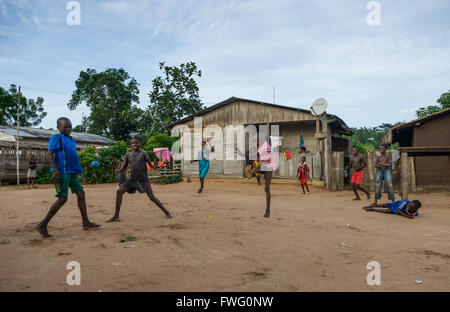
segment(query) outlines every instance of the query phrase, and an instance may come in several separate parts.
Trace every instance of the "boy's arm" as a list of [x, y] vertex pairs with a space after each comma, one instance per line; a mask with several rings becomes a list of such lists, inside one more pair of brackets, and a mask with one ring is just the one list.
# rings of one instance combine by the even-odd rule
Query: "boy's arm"
[[128, 158], [125, 154], [125, 159], [121, 162], [119, 171], [117, 172], [121, 173], [124, 173], [128, 165]]
[[52, 183], [59, 183], [60, 181], [60, 174], [55, 162], [54, 157], [55, 150], [48, 150], [48, 152], [47, 157], [51, 167], [53, 168], [53, 174], [51, 180]]
[[401, 215], [409, 219], [413, 219], [413, 216], [406, 214], [400, 209], [398, 208], [396, 208], [397, 212]]
[[392, 164], [391, 157], [389, 154], [388, 156], [387, 165], [386, 163], [387, 167], [391, 168]]
[[374, 167], [378, 168], [382, 166], [381, 165], [379, 162], [379, 158], [380, 157], [376, 156]]

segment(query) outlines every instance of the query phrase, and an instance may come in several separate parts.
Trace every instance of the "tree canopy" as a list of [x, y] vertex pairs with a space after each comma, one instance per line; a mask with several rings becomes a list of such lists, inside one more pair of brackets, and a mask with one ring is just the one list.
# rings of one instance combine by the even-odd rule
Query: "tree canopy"
[[442, 94], [438, 100], [437, 101], [438, 105], [433, 105], [425, 107], [422, 107], [416, 111], [416, 116], [419, 118], [438, 112], [448, 108], [450, 108], [450, 90], [447, 92]]
[[[44, 100], [41, 96], [34, 99], [27, 99], [21, 92], [20, 97], [20, 105], [19, 118], [20, 126], [38, 126], [47, 114], [44, 110], [43, 105]], [[4, 89], [0, 86], [0, 125], [4, 125], [15, 126], [17, 118], [17, 111], [18, 91], [16, 85], [11, 84], [9, 90]]]
[[151, 125], [151, 132], [168, 132], [164, 127], [188, 115], [194, 114], [204, 108], [199, 96], [199, 89], [195, 77], [201, 77], [201, 70], [199, 70], [194, 62], [190, 62], [177, 66], [167, 66], [162, 61], [159, 65], [159, 69], [163, 71], [163, 76], [156, 77], [152, 82], [152, 90], [149, 95], [151, 103], [146, 112], [146, 122]]
[[89, 116], [84, 118], [79, 130], [95, 134], [105, 135], [116, 140], [126, 139], [140, 130], [141, 122], [143, 111], [137, 107], [134, 103], [139, 103], [139, 93], [138, 84], [134, 78], [130, 76], [123, 68], [118, 69], [112, 68], [99, 73], [94, 69], [89, 69], [81, 72], [75, 83], [76, 89], [73, 93], [68, 105], [70, 110], [76, 109], [80, 104], [84, 103], [90, 108], [91, 112]]

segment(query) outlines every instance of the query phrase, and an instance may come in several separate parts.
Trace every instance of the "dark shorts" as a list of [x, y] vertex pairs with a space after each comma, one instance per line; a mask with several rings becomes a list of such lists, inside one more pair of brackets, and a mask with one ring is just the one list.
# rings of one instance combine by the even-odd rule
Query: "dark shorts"
[[126, 177], [125, 173], [119, 173], [118, 178], [118, 182], [120, 188], [126, 181]]
[[273, 172], [272, 170], [268, 171], [262, 171], [261, 169], [261, 165], [257, 165], [259, 166], [253, 168], [251, 171], [251, 175], [254, 176], [258, 173], [264, 176], [265, 184], [265, 191], [268, 192], [270, 191], [270, 186], [273, 174]]
[[136, 190], [140, 193], [143, 193], [152, 194], [152, 190], [151, 185], [149, 181], [139, 181], [138, 179], [131, 177], [122, 184], [121, 187], [127, 188], [129, 194], [133, 194], [137, 191]]

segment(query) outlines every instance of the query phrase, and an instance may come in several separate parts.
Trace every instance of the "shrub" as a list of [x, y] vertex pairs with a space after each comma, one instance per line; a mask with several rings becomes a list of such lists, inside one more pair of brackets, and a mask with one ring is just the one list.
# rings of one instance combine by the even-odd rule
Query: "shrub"
[[182, 180], [182, 176], [180, 175], [171, 175], [164, 177], [160, 182], [160, 184], [164, 185], [168, 184], [172, 184], [181, 182]]
[[[125, 142], [121, 141], [111, 146], [97, 150], [93, 147], [89, 147], [80, 152], [79, 153], [79, 157], [80, 163], [83, 169], [83, 173], [80, 177], [82, 183], [92, 184], [99, 183], [112, 183], [117, 181], [117, 177], [115, 174], [115, 170], [117, 169], [121, 156], [127, 152], [127, 145]], [[100, 167], [96, 169], [91, 168], [91, 162], [95, 160], [100, 163]]]
[[36, 177], [36, 183], [41, 184], [47, 184], [51, 183], [52, 174], [50, 170], [51, 170], [51, 167], [47, 165], [45, 166], [40, 166], [37, 168]]

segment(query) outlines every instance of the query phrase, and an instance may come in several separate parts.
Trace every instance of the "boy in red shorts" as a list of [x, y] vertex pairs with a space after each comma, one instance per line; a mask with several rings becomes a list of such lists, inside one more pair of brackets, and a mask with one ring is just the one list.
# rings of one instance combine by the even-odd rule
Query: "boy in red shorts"
[[357, 191], [358, 189], [362, 191], [367, 195], [367, 199], [370, 199], [370, 193], [362, 187], [364, 174], [363, 168], [365, 167], [365, 162], [363, 157], [359, 153], [359, 148], [357, 147], [353, 147], [352, 150], [352, 154], [353, 156], [351, 158], [349, 168], [350, 166], [353, 170], [353, 174], [351, 180], [351, 185], [356, 197], [352, 200], [361, 200], [361, 199]]
[[306, 158], [307, 157], [303, 156], [301, 158], [301, 163], [298, 168], [297, 173], [297, 175], [298, 179], [303, 191], [303, 194], [306, 194], [305, 191], [304, 187], [306, 187], [309, 195], [310, 193], [307, 183], [308, 175], [309, 171], [309, 167], [307, 163], [306, 162]]

